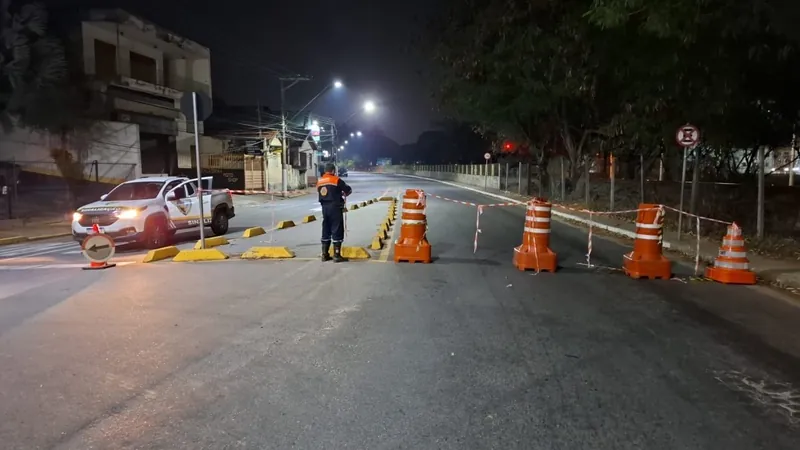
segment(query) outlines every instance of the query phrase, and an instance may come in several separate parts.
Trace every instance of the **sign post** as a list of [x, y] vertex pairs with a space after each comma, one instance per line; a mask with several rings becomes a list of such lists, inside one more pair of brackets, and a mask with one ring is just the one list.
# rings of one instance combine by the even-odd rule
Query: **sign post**
[[689, 149], [695, 148], [699, 142], [700, 136], [699, 130], [694, 126], [687, 123], [686, 125], [679, 127], [676, 133], [676, 141], [679, 146], [682, 147], [683, 153], [682, 171], [681, 178], [680, 196], [678, 224], [677, 239], [680, 240], [682, 232], [682, 222], [684, 202], [684, 190], [686, 178], [687, 154]]
[[484, 154], [485, 161], [484, 186], [484, 190], [487, 190], [488, 184], [488, 171], [489, 173], [488, 166], [489, 162], [491, 158], [491, 154], [488, 152]]
[[181, 111], [187, 118], [191, 117], [193, 121], [193, 126], [195, 145], [195, 152], [197, 176], [197, 194], [199, 205], [200, 216], [199, 220], [201, 248], [205, 249], [204, 229], [205, 225], [204, 217], [203, 194], [203, 189], [200, 158], [200, 150], [198, 121], [207, 119], [211, 112], [211, 100], [202, 92], [198, 93], [193, 91], [188, 96], [186, 92], [181, 99]]
[[90, 266], [82, 268], [85, 270], [99, 270], [114, 267], [117, 265], [108, 263], [115, 253], [115, 247], [113, 239], [104, 234], [99, 233], [87, 236], [83, 241], [81, 245], [84, 257], [90, 261]]

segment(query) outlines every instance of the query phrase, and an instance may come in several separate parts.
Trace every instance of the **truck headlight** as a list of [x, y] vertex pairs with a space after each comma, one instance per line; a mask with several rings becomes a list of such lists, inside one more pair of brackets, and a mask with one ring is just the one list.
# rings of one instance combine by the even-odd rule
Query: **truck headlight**
[[72, 216], [73, 221], [78, 221], [82, 218], [82, 214], [79, 212], [74, 212]]
[[119, 219], [132, 219], [138, 216], [138, 210], [134, 209], [128, 209], [120, 211], [117, 215]]

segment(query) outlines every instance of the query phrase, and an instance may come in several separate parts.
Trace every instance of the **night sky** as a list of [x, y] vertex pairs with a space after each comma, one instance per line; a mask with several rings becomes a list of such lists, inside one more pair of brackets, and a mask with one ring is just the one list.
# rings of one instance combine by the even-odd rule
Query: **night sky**
[[346, 90], [329, 92], [313, 106], [312, 111], [342, 121], [358, 109], [365, 99], [374, 100], [381, 108], [372, 116], [357, 115], [350, 124], [367, 129], [379, 128], [390, 138], [401, 144], [414, 142], [419, 133], [431, 127], [431, 121], [436, 119], [429, 86], [424, 76], [427, 64], [416, 43], [427, 20], [437, 7], [438, 0], [407, 0], [399, 2], [360, 0], [324, 0], [280, 1], [229, 0], [213, 2], [176, 0], [45, 0], [47, 6], [119, 7], [210, 48], [212, 61], [212, 87], [215, 96], [232, 105], [255, 105], [257, 100], [276, 111], [280, 107], [280, 88], [275, 74], [291, 72], [312, 76], [314, 80], [299, 84], [287, 92], [287, 108], [300, 108], [336, 77], [346, 84]]

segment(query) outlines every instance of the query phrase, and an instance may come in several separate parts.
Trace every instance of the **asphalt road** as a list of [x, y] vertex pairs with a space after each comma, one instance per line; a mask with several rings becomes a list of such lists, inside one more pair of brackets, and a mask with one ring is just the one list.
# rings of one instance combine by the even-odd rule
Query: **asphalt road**
[[[551, 241], [563, 268], [556, 274], [521, 273], [510, 265], [512, 250], [522, 238], [523, 211], [518, 208], [487, 208], [482, 216], [478, 250], [473, 254], [476, 208], [431, 198], [428, 204], [429, 236], [436, 260], [430, 265], [369, 262], [325, 263], [310, 260], [132, 264], [101, 272], [54, 269], [0, 271], [0, 436], [3, 449], [57, 448], [62, 449], [391, 448], [484, 449], [796, 449], [800, 434], [787, 413], [800, 394], [781, 382], [798, 382], [796, 362], [695, 306], [702, 299], [765, 303], [776, 295], [763, 289], [670, 281], [633, 281], [611, 269], [585, 269], [586, 231], [555, 222]], [[432, 182], [396, 177], [354, 174], [349, 180], [357, 191], [413, 188], [475, 204], [495, 202], [478, 194]], [[592, 258], [596, 264], [619, 267], [626, 243], [595, 239]], [[318, 224], [302, 227], [310, 242], [318, 241]]]

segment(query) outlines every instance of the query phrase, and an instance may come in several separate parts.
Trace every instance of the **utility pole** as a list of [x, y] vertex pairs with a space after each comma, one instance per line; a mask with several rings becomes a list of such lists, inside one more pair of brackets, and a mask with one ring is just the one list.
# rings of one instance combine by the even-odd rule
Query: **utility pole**
[[282, 153], [281, 157], [282, 167], [282, 195], [286, 196], [288, 189], [288, 161], [289, 143], [287, 139], [287, 126], [285, 106], [285, 92], [292, 87], [301, 81], [307, 81], [311, 79], [309, 77], [299, 76], [280, 77], [281, 95], [282, 142]]

